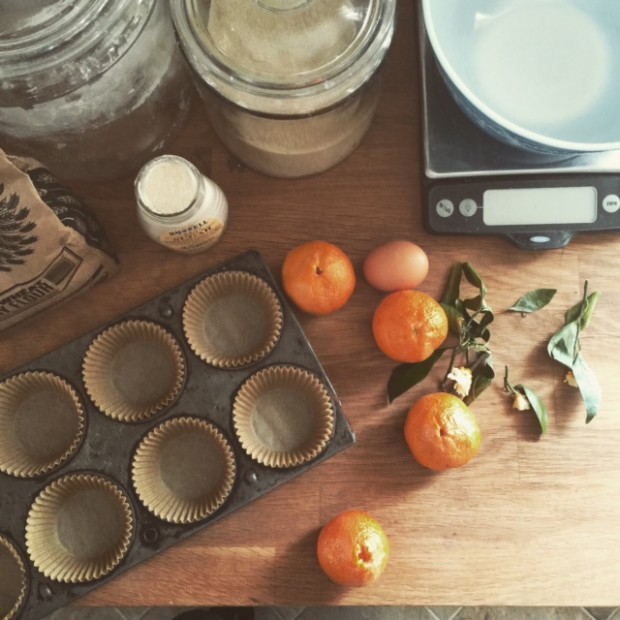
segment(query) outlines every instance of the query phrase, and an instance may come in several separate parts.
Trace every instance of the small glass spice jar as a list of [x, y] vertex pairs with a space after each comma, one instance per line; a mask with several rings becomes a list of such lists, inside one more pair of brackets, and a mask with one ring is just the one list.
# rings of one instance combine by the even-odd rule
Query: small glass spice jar
[[143, 229], [150, 238], [168, 248], [184, 254], [193, 254], [201, 252], [213, 246], [221, 237], [225, 229], [228, 215], [228, 206], [226, 198], [220, 187], [211, 180], [200, 173], [192, 163], [181, 157], [170, 155], [163, 155], [153, 159], [143, 166], [135, 179], [135, 190], [138, 218]]

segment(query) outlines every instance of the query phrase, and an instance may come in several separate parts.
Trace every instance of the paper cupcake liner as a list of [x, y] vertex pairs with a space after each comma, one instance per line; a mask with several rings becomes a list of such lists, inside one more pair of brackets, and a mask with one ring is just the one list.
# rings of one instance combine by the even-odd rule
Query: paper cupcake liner
[[82, 372], [84, 383], [89, 396], [100, 411], [111, 418], [124, 422], [138, 422], [152, 417], [172, 403], [180, 394], [185, 376], [185, 361], [179, 344], [169, 332], [155, 323], [139, 320], [129, 320], [112, 326], [99, 335], [90, 345], [83, 361]]
[[335, 413], [329, 393], [316, 376], [305, 370], [290, 366], [273, 366], [260, 371], [253, 375], [242, 385], [234, 399], [232, 413], [235, 432], [244, 451], [257, 462], [275, 468], [287, 468], [303, 464], [315, 458], [326, 448], [333, 433]]
[[77, 452], [85, 432], [85, 411], [79, 396], [70, 384], [59, 376], [48, 372], [25, 372], [9, 378], [0, 384], [0, 471], [15, 477], [32, 478], [51, 472], [64, 464]]
[[132, 464], [132, 480], [138, 496], [145, 507], [155, 516], [165, 521], [177, 524], [189, 524], [205, 519], [220, 508], [232, 492], [236, 473], [236, 463], [233, 451], [227, 439], [213, 424], [199, 418], [186, 416], [170, 419], [151, 430], [138, 446]]
[[35, 566], [45, 577], [58, 582], [75, 584], [93, 581], [110, 573], [122, 561], [129, 549], [133, 533], [133, 516], [130, 502], [122, 489], [105, 477], [95, 474], [81, 473], [66, 475], [54, 481], [41, 491], [30, 508], [26, 524], [26, 545], [29, 557]]
[[196, 285], [186, 300], [183, 313], [183, 326], [188, 343], [197, 356], [208, 364], [222, 368], [234, 368], [250, 364], [266, 357], [275, 346], [281, 334], [283, 321], [282, 307], [272, 287], [259, 277], [243, 271], [225, 271], [209, 276]]
[[0, 534], [0, 619], [5, 620], [12, 620], [17, 617], [24, 603], [29, 584], [25, 562], [17, 548], [9, 538]]

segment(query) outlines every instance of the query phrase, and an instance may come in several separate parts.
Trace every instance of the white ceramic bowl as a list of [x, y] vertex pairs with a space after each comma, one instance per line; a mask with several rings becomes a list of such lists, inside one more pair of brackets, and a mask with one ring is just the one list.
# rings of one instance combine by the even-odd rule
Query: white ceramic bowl
[[620, 14], [618, 0], [422, 0], [424, 22], [432, 48], [449, 88], [465, 112], [481, 127], [501, 139], [514, 145], [539, 151], [600, 151], [620, 148]]

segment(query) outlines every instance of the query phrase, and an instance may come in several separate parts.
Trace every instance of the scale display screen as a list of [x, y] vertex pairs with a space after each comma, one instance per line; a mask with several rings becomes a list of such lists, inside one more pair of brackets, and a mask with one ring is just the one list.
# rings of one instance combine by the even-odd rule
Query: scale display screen
[[538, 187], [530, 188], [490, 189], [483, 192], [483, 207], [482, 212], [484, 225], [493, 226], [545, 225], [558, 224], [585, 224], [595, 222], [597, 217], [597, 189], [593, 187]]
[[547, 249], [564, 247], [577, 232], [620, 230], [620, 173], [584, 175], [580, 178], [567, 175], [560, 176], [501, 178], [485, 177], [473, 179], [443, 179], [428, 181], [425, 185], [425, 197], [427, 201], [427, 227], [433, 232], [443, 234], [503, 234], [517, 246], [526, 249]]

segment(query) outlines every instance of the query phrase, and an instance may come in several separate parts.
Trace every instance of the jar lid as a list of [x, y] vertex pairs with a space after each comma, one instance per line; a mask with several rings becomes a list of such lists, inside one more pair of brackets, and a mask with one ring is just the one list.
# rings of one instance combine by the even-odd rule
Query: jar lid
[[101, 74], [118, 60], [133, 44], [153, 10], [155, 0], [3, 0], [0, 28], [0, 99], [3, 105], [23, 105], [25, 100], [31, 104], [49, 97], [61, 97]]
[[300, 98], [306, 95], [320, 98], [323, 106], [333, 104], [368, 80], [383, 58], [391, 41], [395, 11], [395, 0], [185, 0], [172, 4], [173, 15], [181, 41], [194, 68], [207, 84], [238, 105], [266, 113], [292, 112], [303, 113], [308, 112]]

